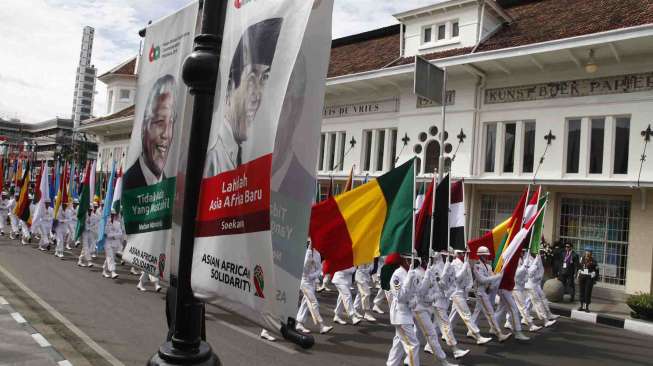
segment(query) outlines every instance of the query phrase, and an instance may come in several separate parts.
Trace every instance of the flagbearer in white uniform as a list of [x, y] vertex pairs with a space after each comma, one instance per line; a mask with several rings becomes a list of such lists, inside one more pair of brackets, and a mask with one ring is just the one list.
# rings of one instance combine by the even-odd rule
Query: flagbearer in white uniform
[[472, 275], [469, 262], [466, 258], [465, 251], [459, 250], [455, 250], [456, 257], [451, 264], [455, 272], [455, 289], [451, 297], [453, 303], [449, 319], [451, 326], [454, 327], [458, 316], [462, 318], [471, 336], [475, 339], [477, 344], [484, 344], [490, 342], [491, 338], [481, 336], [480, 331], [478, 327], [472, 318], [471, 312], [467, 304], [467, 295], [473, 284]]
[[19, 196], [19, 193], [15, 193], [13, 197], [9, 201], [7, 204], [8, 214], [10, 220], [11, 230], [10, 235], [10, 239], [16, 239], [19, 233], [19, 220], [16, 215], [14, 211], [17, 205], [17, 200]]
[[[91, 255], [91, 249], [95, 244], [93, 237], [93, 233], [91, 228], [92, 224], [92, 213], [90, 209], [89, 209], [86, 216], [84, 229], [81, 235], [80, 240], [82, 245], [82, 249], [78, 261], [78, 266], [83, 267], [93, 267]], [[83, 263], [85, 259], [86, 263]]]
[[357, 265], [354, 277], [358, 291], [354, 300], [354, 306], [357, 316], [374, 323], [376, 320], [371, 312], [371, 301], [373, 283], [371, 275], [371, 271], [373, 270], [373, 263]]
[[8, 212], [9, 214], [8, 207], [9, 202], [8, 198], [8, 195], [6, 191], [2, 191], [0, 201], [0, 235], [4, 236], [7, 224]]
[[430, 349], [441, 365], [450, 365], [446, 359], [446, 355], [440, 345], [436, 330], [432, 320], [433, 314], [433, 303], [436, 299], [438, 290], [436, 280], [437, 275], [435, 267], [431, 266], [424, 270], [429, 259], [424, 258], [421, 264], [415, 268], [416, 276], [416, 304], [413, 310], [413, 315], [416, 331], [419, 341], [428, 344]]
[[[40, 229], [40, 235], [39, 250], [44, 251], [49, 250], [50, 245], [50, 241], [49, 237], [52, 230], [53, 218], [53, 209], [50, 204], [50, 200], [47, 196], [45, 199], [45, 208], [42, 216], [40, 222], [33, 224]], [[55, 255], [57, 254], [55, 251]]]
[[65, 233], [64, 240], [66, 244], [66, 250], [72, 250], [71, 244], [73, 243], [76, 228], [77, 218], [77, 208], [78, 202], [76, 198], [72, 202], [68, 202], [66, 206], [65, 215], [67, 221]]
[[339, 294], [337, 300], [335, 309], [334, 322], [344, 325], [348, 323], [342, 319], [343, 312], [347, 314], [353, 325], [360, 323], [361, 318], [356, 315], [350, 288], [352, 285], [352, 277], [355, 271], [355, 267], [351, 267], [351, 268], [336, 272], [333, 276], [332, 282], [336, 287]]
[[332, 330], [334, 327], [325, 325], [322, 317], [319, 311], [319, 304], [315, 294], [315, 284], [319, 277], [321, 272], [321, 257], [319, 253], [312, 248], [309, 240], [304, 262], [303, 272], [300, 284], [300, 290], [303, 295], [297, 315], [296, 320], [296, 330], [305, 333], [310, 333], [310, 330], [305, 327], [305, 322], [310, 312], [313, 322], [319, 329], [320, 333], [324, 334]]
[[[21, 242], [24, 246], [31, 242], [31, 235], [30, 228], [25, 220], [19, 219], [21, 230], [22, 235], [21, 236]], [[29, 205], [28, 209], [30, 213], [30, 217], [32, 216], [35, 208], [33, 204], [34, 195], [30, 194], [29, 193], [28, 198]], [[52, 215], [50, 215], [50, 231], [52, 226], [52, 219]], [[49, 242], [48, 245], [49, 248]]]
[[378, 261], [376, 273], [372, 277], [378, 292], [373, 300], [373, 306], [372, 310], [379, 314], [384, 314], [384, 310], [380, 307], [384, 300], [388, 301], [389, 306], [388, 296], [389, 292], [386, 291], [381, 288], [381, 275], [383, 266], [386, 258], [382, 256], [375, 259]]
[[530, 338], [523, 334], [520, 321], [519, 322], [520, 317], [519, 312], [512, 293], [512, 290], [500, 288], [498, 292], [500, 300], [498, 309], [495, 313], [495, 320], [497, 324], [504, 324], [504, 321], [507, 319], [506, 314], [510, 312], [511, 327], [517, 340], [524, 341], [530, 340]]
[[[527, 279], [527, 273], [530, 255], [529, 257], [527, 253], [525, 248], [519, 260], [519, 264], [515, 274], [515, 286], [512, 291], [514, 299], [521, 317], [521, 324], [529, 326], [529, 332], [535, 332], [541, 329], [541, 327], [534, 324], [533, 319], [530, 315], [530, 301], [525, 286]], [[507, 319], [505, 327], [510, 328], [512, 322]], [[508, 312], [507, 318], [511, 315]]]
[[[506, 334], [502, 332], [498, 324], [495, 322], [493, 301], [488, 294], [491, 288], [496, 285], [501, 280], [502, 274], [494, 274], [490, 266], [487, 262], [490, 255], [489, 249], [484, 246], [480, 246], [477, 250], [477, 255], [479, 259], [474, 265], [473, 271], [475, 282], [476, 306], [474, 314], [477, 314], [476, 309], [483, 312], [490, 326], [491, 332], [495, 334], [501, 343], [510, 337], [510, 333]], [[473, 317], [473, 321], [476, 322], [476, 318]]]
[[90, 254], [93, 259], [97, 258], [96, 251], [97, 253], [97, 245], [99, 233], [99, 227], [101, 220], [100, 216], [101, 216], [100, 212], [98, 208], [100, 204], [96, 201], [94, 201], [93, 206], [91, 211], [91, 215], [90, 226], [92, 244], [90, 250]]
[[414, 269], [410, 269], [411, 257], [411, 253], [403, 253], [401, 256], [401, 266], [395, 270], [390, 280], [390, 288], [393, 296], [393, 300], [389, 310], [390, 322], [395, 328], [395, 334], [386, 364], [388, 366], [397, 366], [402, 365], [405, 356], [407, 356], [408, 366], [419, 366], [419, 343], [415, 332], [413, 316], [411, 307], [415, 305], [416, 285], [416, 280], [417, 274]]
[[55, 240], [56, 244], [55, 249], [55, 255], [63, 260], [64, 254], [64, 246], [65, 236], [68, 229], [68, 225], [69, 219], [68, 215], [64, 209], [60, 207], [57, 213], [56, 221], [57, 221], [55, 229], [54, 227], [55, 235]]
[[[550, 310], [549, 306], [541, 286], [544, 270], [541, 258], [541, 255], [531, 254], [532, 259], [529, 261], [527, 269], [527, 281], [525, 285], [526, 290], [536, 314], [539, 319], [544, 322], [544, 327], [549, 327], [555, 323], [558, 316], [553, 314]], [[544, 250], [545, 249], [540, 249], [541, 254]]]
[[103, 267], [103, 271], [102, 275], [106, 278], [110, 278], [114, 279], [118, 277], [118, 275], [115, 271], [116, 267], [115, 255], [116, 251], [120, 249], [122, 237], [122, 229], [115, 210], [112, 210], [109, 222], [107, 222], [105, 229], [106, 240], [105, 243], [105, 261]]

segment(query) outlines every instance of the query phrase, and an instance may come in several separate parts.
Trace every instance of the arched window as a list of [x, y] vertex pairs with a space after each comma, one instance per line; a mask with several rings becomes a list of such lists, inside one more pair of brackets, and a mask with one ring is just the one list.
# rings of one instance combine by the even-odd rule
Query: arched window
[[415, 174], [417, 175], [421, 174], [421, 159], [418, 157], [416, 157], [415, 160]]
[[438, 168], [440, 151], [440, 146], [438, 142], [434, 140], [430, 140], [426, 147], [425, 156], [425, 165], [424, 169], [425, 173], [432, 173], [436, 172]]

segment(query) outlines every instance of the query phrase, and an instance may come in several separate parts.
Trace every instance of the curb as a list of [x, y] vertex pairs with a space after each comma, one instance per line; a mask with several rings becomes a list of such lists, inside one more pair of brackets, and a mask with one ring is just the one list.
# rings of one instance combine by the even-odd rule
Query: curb
[[30, 334], [33, 339], [40, 347], [48, 352], [54, 362], [59, 366], [72, 366], [72, 364], [57, 350], [49, 343], [45, 337], [29, 324], [29, 322], [18, 312], [14, 309], [4, 297], [0, 296], [0, 311], [5, 312], [11, 316], [26, 332]]
[[569, 309], [557, 306], [553, 303], [549, 303], [549, 307], [554, 314], [580, 321], [608, 326], [627, 330], [642, 334], [653, 336], [653, 323], [641, 321], [625, 318], [621, 318], [592, 312], [588, 313]]

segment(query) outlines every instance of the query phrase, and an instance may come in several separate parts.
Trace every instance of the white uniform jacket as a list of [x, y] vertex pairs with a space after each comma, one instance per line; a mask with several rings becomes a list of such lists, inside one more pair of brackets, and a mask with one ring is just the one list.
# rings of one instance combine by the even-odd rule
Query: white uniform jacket
[[479, 260], [475, 263], [473, 267], [475, 282], [475, 290], [480, 291], [488, 292], [494, 284], [496, 282], [501, 278], [501, 274], [494, 274], [489, 264], [484, 263]]
[[372, 284], [371, 272], [373, 268], [373, 264], [371, 262], [370, 264], [366, 264], [360, 265], [356, 267], [355, 278], [356, 283], [368, 284], [371, 288]]
[[321, 270], [320, 256], [318, 252], [310, 248], [308, 248], [305, 255], [304, 265], [301, 280], [302, 284], [314, 285], [315, 280], [319, 278]]
[[455, 291], [460, 292], [466, 295], [469, 291], [473, 285], [473, 281], [471, 272], [469, 264], [469, 260], [464, 262], [457, 258], [451, 262], [451, 266], [455, 269]]
[[353, 277], [355, 271], [355, 267], [352, 267], [347, 269], [340, 271], [335, 272], [332, 279], [332, 283], [335, 285], [342, 285], [351, 286], [352, 284], [352, 275]]
[[525, 287], [527, 289], [533, 289], [538, 288], [541, 284], [542, 279], [544, 274], [544, 270], [541, 258], [538, 254], [537, 256], [528, 262], [527, 277], [527, 281]]
[[390, 323], [394, 325], [410, 325], [414, 324], [412, 312], [410, 305], [411, 301], [413, 301], [415, 294], [415, 282], [416, 272], [412, 270], [409, 272], [402, 267], [400, 267], [394, 271], [390, 281], [390, 286], [394, 301], [393, 300], [390, 309]]
[[105, 227], [105, 233], [107, 237], [107, 241], [113, 244], [121, 244], [122, 236], [122, 230], [120, 220], [116, 219], [112, 222], [109, 219]]

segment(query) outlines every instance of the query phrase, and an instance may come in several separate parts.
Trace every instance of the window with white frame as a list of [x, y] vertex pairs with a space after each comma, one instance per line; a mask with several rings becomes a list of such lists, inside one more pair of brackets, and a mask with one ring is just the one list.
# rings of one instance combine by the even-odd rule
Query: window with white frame
[[318, 171], [343, 171], [344, 163], [346, 132], [339, 131], [341, 132], [328, 132], [322, 133], [320, 139], [318, 165]]
[[121, 101], [125, 101], [130, 99], [130, 90], [126, 89], [120, 89], [120, 99]]
[[441, 42], [455, 41], [459, 36], [460, 29], [458, 20], [451, 20], [444, 22], [430, 25], [422, 27], [421, 36], [421, 44], [426, 46], [435, 45]]
[[489, 123], [485, 125], [485, 141], [484, 164], [484, 172], [489, 173], [496, 171], [495, 170], [496, 140], [497, 136], [497, 123]]
[[522, 121], [494, 122], [485, 124], [484, 129], [484, 159], [483, 172], [488, 173], [533, 173], [535, 142], [535, 121], [524, 120]]
[[630, 117], [624, 115], [624, 117], [615, 117], [614, 142], [614, 151], [613, 174], [627, 174], [628, 172], [629, 145], [630, 127]]
[[396, 152], [397, 134], [397, 130], [392, 128], [385, 129], [363, 130], [362, 144], [361, 166], [363, 171], [370, 171], [383, 172], [389, 169], [393, 166]]

